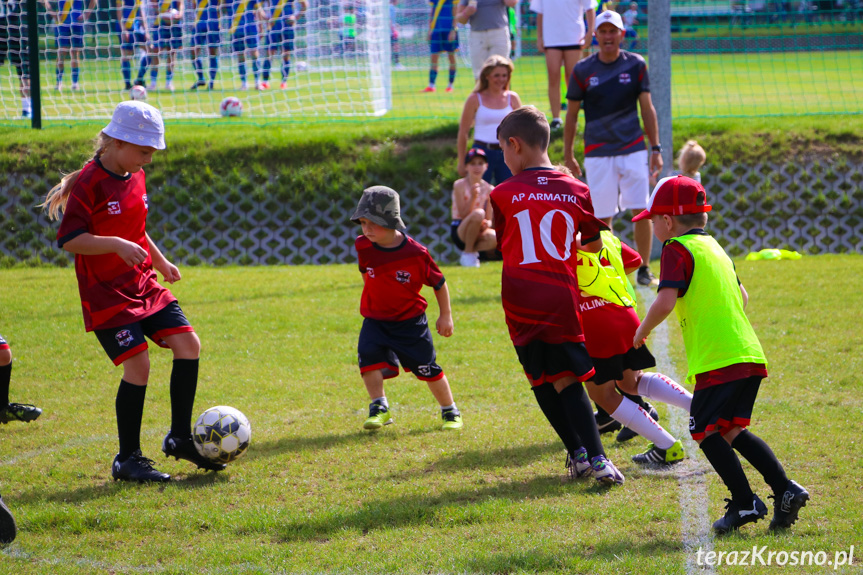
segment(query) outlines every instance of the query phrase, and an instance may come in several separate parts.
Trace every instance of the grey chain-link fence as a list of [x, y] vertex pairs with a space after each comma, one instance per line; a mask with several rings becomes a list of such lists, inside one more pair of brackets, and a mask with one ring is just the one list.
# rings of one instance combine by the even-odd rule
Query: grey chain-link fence
[[[165, 185], [150, 187], [148, 232], [174, 262], [192, 265], [205, 263], [255, 265], [344, 263], [356, 261], [352, 246], [360, 228], [348, 220], [355, 206], [355, 199], [333, 202], [313, 199], [285, 205], [259, 192], [246, 197], [233, 191], [207, 194], [217, 200], [207, 203], [196, 200], [195, 190], [183, 190], [170, 179]], [[863, 254], [863, 163], [810, 161], [802, 164], [705, 166], [702, 178], [713, 207], [708, 228], [733, 256], [765, 248], [786, 248], [809, 254], [854, 252]], [[56, 223], [49, 222], [36, 206], [54, 182], [27, 174], [11, 174], [0, 178], [0, 258], [7, 263], [38, 260], [67, 266], [72, 257], [55, 247]], [[459, 255], [449, 237], [450, 195], [432, 193], [411, 184], [401, 189], [403, 217], [411, 235], [428, 247], [433, 256], [442, 263], [457, 261]], [[618, 217], [614, 226], [623, 239], [631, 242], [631, 224]]]

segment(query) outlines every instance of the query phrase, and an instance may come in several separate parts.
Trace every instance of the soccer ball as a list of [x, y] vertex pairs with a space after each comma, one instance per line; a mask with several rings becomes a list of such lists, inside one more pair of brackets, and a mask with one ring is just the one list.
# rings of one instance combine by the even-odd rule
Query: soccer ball
[[131, 88], [130, 92], [130, 96], [132, 100], [143, 101], [147, 99], [147, 92], [145, 86], [136, 85]]
[[297, 61], [296, 69], [299, 71], [303, 71], [307, 70], [308, 66], [307, 62], [305, 61], [299, 61], [298, 63]]
[[224, 117], [233, 117], [240, 116], [242, 112], [242, 102], [237, 98], [232, 96], [224, 98], [220, 104], [220, 114]]
[[193, 441], [198, 452], [204, 457], [212, 461], [223, 463], [228, 463], [244, 455], [249, 446], [251, 435], [251, 426], [245, 415], [235, 408], [224, 406], [216, 406], [205, 411], [197, 420], [193, 429]]

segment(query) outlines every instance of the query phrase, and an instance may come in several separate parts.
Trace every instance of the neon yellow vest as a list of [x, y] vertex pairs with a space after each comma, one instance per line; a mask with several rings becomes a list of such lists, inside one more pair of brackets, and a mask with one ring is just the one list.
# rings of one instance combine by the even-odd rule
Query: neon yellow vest
[[687, 383], [695, 383], [695, 375], [741, 363], [767, 363], [762, 347], [744, 311], [742, 298], [733, 264], [723, 249], [713, 237], [707, 235], [689, 234], [671, 239], [683, 245], [690, 253], [695, 261], [692, 279], [684, 297], [677, 299], [675, 309], [682, 331], [688, 363]]
[[[601, 232], [603, 247], [599, 252], [595, 253], [578, 250], [577, 279], [580, 290], [592, 296], [596, 296], [623, 307], [636, 307], [636, 300], [632, 286], [626, 277], [622, 259], [622, 250], [620, 240], [614, 236], [611, 231], [606, 230]], [[602, 265], [600, 259], [604, 257], [609, 262], [609, 266]]]

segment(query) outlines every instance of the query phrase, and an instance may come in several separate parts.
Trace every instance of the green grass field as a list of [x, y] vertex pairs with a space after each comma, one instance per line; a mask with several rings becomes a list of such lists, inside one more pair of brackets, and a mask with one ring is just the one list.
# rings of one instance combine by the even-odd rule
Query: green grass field
[[[443, 93], [446, 82], [446, 64], [441, 64], [440, 90], [434, 94], [421, 94], [428, 81], [427, 61], [414, 58], [413, 70], [393, 72], [392, 109], [384, 116], [376, 119], [358, 91], [367, 88], [367, 81], [359, 72], [319, 71], [292, 72], [287, 91], [278, 90], [279, 72], [274, 73], [273, 90], [241, 92], [236, 64], [223, 57], [216, 91], [188, 91], [195, 78], [189, 59], [181, 62], [175, 79], [176, 93], [161, 90], [149, 93], [149, 102], [160, 108], [173, 122], [220, 123], [232, 122], [277, 123], [321, 123], [345, 122], [362, 125], [393, 121], [406, 125], [416, 121], [457, 120], [473, 84], [470, 70], [461, 60], [454, 93]], [[858, 114], [863, 112], [863, 60], [856, 51], [817, 51], [809, 52], [674, 55], [672, 62], [674, 119], [695, 118], [789, 116], [835, 114]], [[87, 61], [82, 68], [83, 93], [70, 93], [67, 69], [64, 93], [54, 93], [54, 62], [42, 64], [43, 116], [47, 124], [69, 125], [84, 119], [108, 118], [116, 102], [129, 96], [122, 88], [119, 61]], [[539, 56], [518, 59], [512, 85], [524, 101], [544, 109], [548, 108], [545, 63]], [[18, 95], [11, 75], [0, 86], [0, 112], [7, 125], [30, 125], [19, 118]], [[244, 105], [244, 118], [226, 120], [213, 118], [223, 97], [240, 96]], [[164, 83], [164, 71], [159, 78], [160, 89]]]
[[[766, 535], [766, 521], [747, 527], [738, 535], [718, 540], [704, 533], [722, 510], [724, 487], [689, 441], [689, 462], [667, 472], [637, 470], [628, 457], [646, 447], [640, 438], [622, 446], [605, 437], [607, 452], [628, 477], [625, 486], [609, 490], [587, 483], [564, 483], [564, 451], [532, 399], [508, 339], [499, 300], [499, 264], [476, 269], [446, 268], [457, 330], [452, 338], [435, 341], [466, 423], [462, 432], [441, 433], [437, 406], [424, 384], [404, 374], [387, 386], [396, 423], [375, 434], [360, 430], [368, 402], [355, 364], [361, 279], [354, 266], [187, 269], [173, 289], [204, 342], [196, 413], [216, 403], [232, 405], [247, 413], [254, 429], [248, 455], [217, 475], [194, 472], [187, 463], [160, 458], [159, 445], [169, 423], [168, 352], [151, 348], [153, 370], [144, 419], [143, 450], [176, 479], [162, 488], [111, 482], [108, 468], [117, 446], [113, 402], [121, 371], [112, 367], [93, 336], [83, 332], [73, 271], [11, 269], [0, 274], [1, 328], [15, 355], [11, 399], [39, 404], [46, 412], [36, 423], [2, 426], [0, 492], [16, 516], [20, 530], [16, 543], [0, 551], [0, 573], [569, 573], [664, 574], [692, 572], [698, 546], [724, 552], [765, 545], [773, 550], [838, 552], [856, 545], [855, 565], [835, 572], [860, 573], [863, 554], [863, 502], [858, 477], [863, 461], [856, 432], [861, 416], [861, 315], [855, 281], [835, 281], [863, 275], [863, 257], [822, 255], [793, 262], [735, 262], [751, 297], [749, 314], [769, 357], [771, 378], [762, 386], [751, 428], [771, 444], [791, 476], [810, 489], [812, 499], [791, 534]], [[651, 348], [671, 358], [663, 370], [685, 373], [678, 330], [670, 325], [669, 336], [649, 341]], [[833, 573], [832, 568], [758, 567], [716, 568], [715, 573]], [[661, 407], [662, 421], [684, 438], [686, 417]], [[766, 497], [764, 482], [746, 465], [755, 490]]]

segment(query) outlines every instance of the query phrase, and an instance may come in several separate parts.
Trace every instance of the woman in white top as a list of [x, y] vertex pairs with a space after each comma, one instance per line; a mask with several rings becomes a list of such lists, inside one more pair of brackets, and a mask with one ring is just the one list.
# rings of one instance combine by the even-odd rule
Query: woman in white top
[[[552, 113], [551, 130], [557, 130], [563, 128], [560, 117], [561, 107], [561, 65], [565, 71], [565, 81], [568, 85], [575, 64], [581, 60], [583, 46], [588, 45], [593, 37], [595, 18], [595, 11], [592, 0], [531, 0], [530, 9], [537, 14], [537, 47], [540, 52], [545, 54], [548, 76], [548, 95]], [[586, 16], [587, 28], [584, 23]]]
[[503, 154], [497, 139], [497, 127], [506, 115], [522, 105], [519, 96], [514, 92], [509, 90], [511, 76], [514, 68], [512, 62], [506, 57], [493, 55], [484, 62], [476, 87], [465, 102], [459, 126], [457, 145], [458, 151], [458, 174], [463, 177], [467, 174], [464, 160], [468, 147], [468, 138], [471, 127], [474, 126], [474, 137], [473, 148], [480, 148], [485, 151], [489, 164], [483, 178], [486, 182], [498, 184], [512, 175], [503, 160]]

